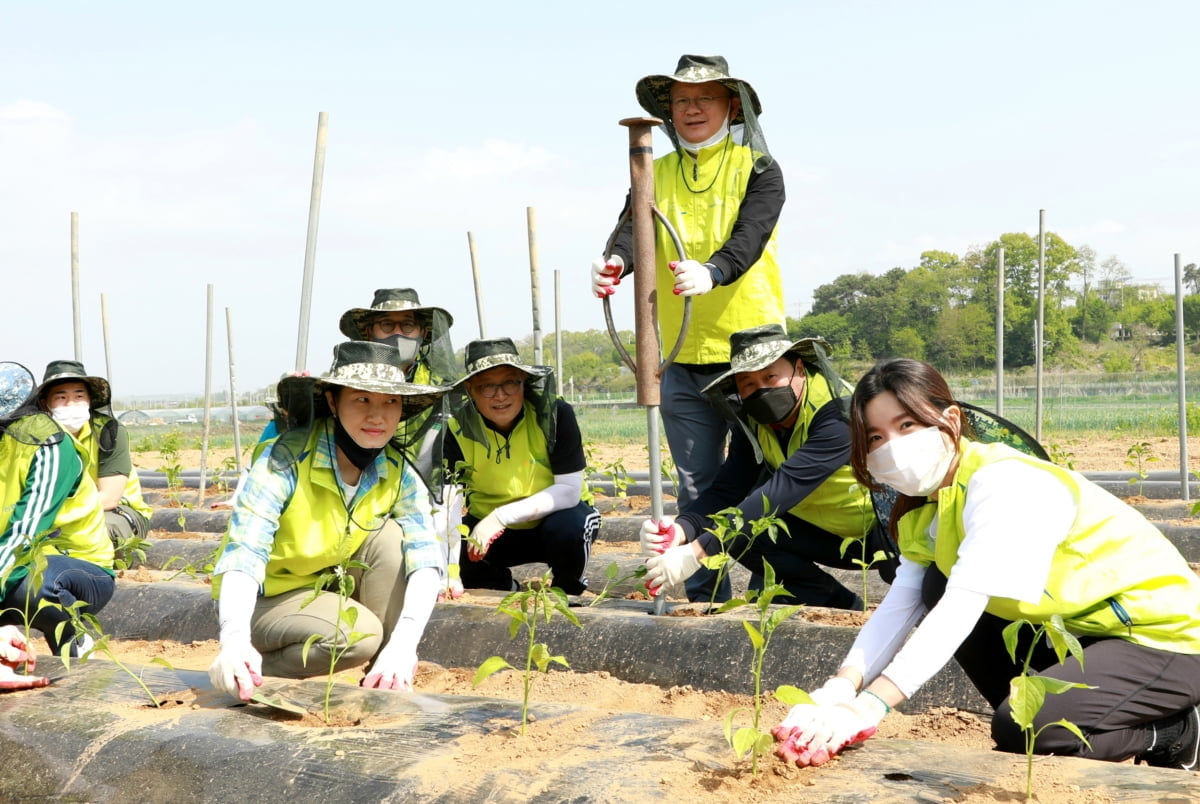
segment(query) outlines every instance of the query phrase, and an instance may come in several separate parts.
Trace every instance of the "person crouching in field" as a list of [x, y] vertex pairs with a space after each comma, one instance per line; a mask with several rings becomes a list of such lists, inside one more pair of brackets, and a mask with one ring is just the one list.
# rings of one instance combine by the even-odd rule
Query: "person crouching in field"
[[[1030, 672], [1078, 685], [1047, 697], [1034, 718], [1035, 752], [1196, 770], [1200, 733], [1200, 580], [1173, 545], [1141, 514], [1083, 476], [1004, 445], [975, 442], [943, 377], [931, 365], [908, 358], [877, 363], [858, 383], [851, 402], [852, 467], [862, 484], [888, 485], [900, 492], [890, 522], [901, 552], [900, 568], [888, 594], [859, 634], [836, 676], [811, 695], [816, 705], [797, 705], [774, 731], [778, 754], [801, 765], [821, 765], [847, 745], [870, 737], [886, 713], [913, 694], [953, 656], [993, 708], [992, 735], [1000, 751], [1025, 752], [1025, 734], [1012, 718], [1009, 681], [1021, 673], [1028, 655]], [[1043, 639], [1034, 646], [1032, 629], [1021, 628], [1013, 661], [1001, 632], [1015, 620], [1044, 623], [1057, 614], [1082, 645], [1083, 660], [1060, 660]], [[1076, 725], [1087, 742], [1057, 723], [1064, 719]]]
[[[845, 609], [862, 608], [863, 600], [820, 566], [854, 569], [864, 553], [860, 543], [842, 547], [845, 539], [864, 540], [868, 559], [882, 551], [884, 558], [871, 564], [889, 582], [896, 567], [895, 549], [876, 520], [870, 496], [858, 486], [848, 462], [850, 454], [849, 426], [839, 401], [841, 382], [825, 362], [824, 342], [810, 338], [793, 340], [778, 323], [737, 331], [730, 337], [732, 366], [704, 389], [735, 423], [728, 456], [714, 480], [678, 519], [646, 520], [641, 527], [642, 550], [647, 556], [647, 586], [656, 589], [683, 581], [700, 568], [703, 557], [725, 551], [761, 578], [766, 560], [787, 592], [776, 601]], [[745, 524], [728, 545], [722, 545], [714, 534], [714, 514], [732, 506], [741, 510]], [[753, 521], [775, 513], [786, 526], [773, 541], [765, 533], [752, 538]], [[728, 600], [732, 591], [726, 575], [718, 588], [716, 603]]]
[[[417, 661], [417, 647], [446, 574], [444, 556], [433, 529], [428, 489], [391, 440], [401, 420], [418, 414], [439, 399], [445, 388], [406, 383], [400, 353], [391, 345], [352, 341], [336, 345], [331, 370], [317, 379], [316, 417], [308, 427], [289, 430], [273, 441], [252, 465], [246, 485], [236, 502], [213, 575], [222, 649], [208, 671], [214, 686], [245, 701], [252, 697], [264, 674], [300, 678], [328, 671], [332, 652], [339, 652], [338, 670], [370, 662], [363, 687], [411, 690]], [[369, 636], [349, 646], [346, 625], [338, 620], [338, 595], [322, 580], [323, 574], [351, 560], [367, 566], [347, 569], [356, 583], [347, 605], [359, 610], [353, 630]], [[322, 635], [308, 650], [304, 660], [305, 644], [316, 631]]]

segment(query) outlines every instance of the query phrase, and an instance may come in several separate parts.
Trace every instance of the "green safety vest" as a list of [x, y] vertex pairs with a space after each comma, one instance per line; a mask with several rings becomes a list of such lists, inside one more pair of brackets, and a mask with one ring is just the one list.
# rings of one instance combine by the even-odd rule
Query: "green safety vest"
[[[1027, 455], [1001, 443], [984, 444], [965, 440], [961, 441], [959, 464], [952, 484], [940, 490], [935, 505], [925, 505], [906, 514], [898, 523], [899, 549], [906, 558], [927, 567], [932, 562], [949, 577], [965, 534], [962, 520], [969, 480], [979, 468], [1001, 460], [1019, 460], [1042, 470], [1071, 489], [1079, 512], [1066, 538], [1058, 545], [1041, 599], [1032, 603], [991, 596], [985, 610], [1005, 620], [1025, 619], [1038, 624], [1058, 613], [1072, 633], [1083, 636], [1118, 637], [1149, 647], [1183, 654], [1200, 654], [1200, 579], [1170, 542], [1137, 511], [1093, 483], [1068, 470]], [[930, 539], [929, 529], [936, 512], [938, 522], [936, 539]]]
[[[655, 204], [672, 225], [680, 238], [688, 258], [705, 262], [722, 247], [732, 234], [753, 168], [754, 154], [750, 148], [731, 143], [728, 139], [698, 152], [698, 177], [692, 177], [693, 160], [676, 150], [654, 162]], [[718, 286], [692, 300], [692, 315], [685, 340], [675, 362], [686, 364], [727, 363], [730, 359], [730, 336], [735, 332], [766, 323], [785, 323], [782, 282], [776, 256], [776, 235], [773, 231], [759, 259], [731, 285]], [[659, 321], [665, 348], [673, 344], [682, 324], [683, 298], [673, 295], [674, 277], [668, 264], [680, 259], [671, 237], [656, 224], [656, 277]], [[692, 188], [705, 188], [697, 193]]]
[[[792, 514], [842, 538], [860, 538], [870, 531], [876, 521], [869, 493], [851, 489], [859, 485], [849, 464], [840, 467], [806, 497], [789, 510]], [[788, 442], [786, 456], [772, 428], [750, 419], [765, 461], [774, 470], [778, 470], [788, 457], [804, 444], [813, 418], [820, 409], [833, 400], [826, 378], [818, 372], [810, 372], [805, 366], [806, 383], [798, 417]]]

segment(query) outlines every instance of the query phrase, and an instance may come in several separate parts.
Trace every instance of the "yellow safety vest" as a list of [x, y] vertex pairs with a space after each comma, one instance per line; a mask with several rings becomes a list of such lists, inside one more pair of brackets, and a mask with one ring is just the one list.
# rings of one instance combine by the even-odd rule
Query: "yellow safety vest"
[[[705, 263], [730, 237], [753, 170], [754, 156], [750, 148], [725, 140], [698, 152], [698, 175], [693, 177], [693, 159], [676, 150], [654, 162], [655, 204], [677, 231], [688, 257]], [[692, 297], [692, 315], [685, 341], [675, 361], [687, 364], [725, 363], [730, 360], [730, 334], [766, 323], [785, 324], [782, 282], [776, 256], [776, 235], [773, 231], [759, 259], [732, 284], [714, 287], [709, 293]], [[659, 324], [665, 351], [672, 347], [682, 324], [683, 298], [673, 294], [674, 276], [668, 264], [680, 258], [671, 237], [656, 223], [657, 291]]]
[[[99, 453], [99, 440], [98, 433], [101, 432], [107, 421], [113, 421], [110, 417], [95, 414], [84, 424], [78, 435], [73, 437], [85, 460], [89, 474], [98, 485]], [[136, 466], [132, 464], [126, 481], [121, 502], [141, 514], [148, 522], [154, 512], [144, 500]]]
[[[526, 400], [522, 417], [507, 438], [490, 428], [485, 428], [486, 434], [494, 443], [484, 445], [463, 434], [461, 426], [455, 421], [452, 426], [469, 470], [463, 481], [470, 515], [481, 519], [503, 504], [526, 498], [554, 483], [554, 475], [550, 464], [546, 436], [537, 425], [535, 411]], [[514, 529], [531, 529], [539, 523], [540, 519], [508, 525]]]
[[[907, 559], [926, 566], [933, 562], [948, 577], [955, 563], [965, 534], [962, 520], [969, 480], [979, 468], [1001, 460], [1020, 460], [1068, 486], [1079, 510], [1066, 538], [1057, 547], [1042, 597], [1033, 603], [992, 596], [985, 610], [1005, 620], [1025, 619], [1038, 624], [1059, 613], [1072, 633], [1083, 636], [1120, 637], [1148, 647], [1185, 654], [1200, 654], [1200, 579], [1170, 542], [1136, 510], [1078, 474], [1029, 456], [1001, 443], [984, 444], [965, 440], [960, 442], [960, 462], [952, 484], [940, 490], [936, 505], [925, 505], [906, 514], [898, 523], [899, 548]], [[936, 539], [931, 541], [929, 529], [936, 512], [938, 523]]]

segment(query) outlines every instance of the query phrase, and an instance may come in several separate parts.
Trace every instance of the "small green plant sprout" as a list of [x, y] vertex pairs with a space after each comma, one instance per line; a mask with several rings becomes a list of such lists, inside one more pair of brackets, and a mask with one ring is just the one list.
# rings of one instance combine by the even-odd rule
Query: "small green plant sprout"
[[119, 570], [133, 569], [140, 564], [145, 564], [147, 559], [146, 554], [146, 548], [152, 543], [133, 532], [129, 537], [117, 544], [114, 551], [114, 567]]
[[[536, 641], [536, 633], [539, 620], [549, 623], [554, 613], [559, 613], [576, 627], [583, 627], [569, 607], [567, 595], [559, 588], [551, 586], [551, 575], [548, 570], [540, 579], [530, 582], [526, 588], [507, 595], [500, 603], [497, 610], [509, 617], [509, 638], [514, 640], [523, 626], [527, 632], [527, 642], [523, 686], [520, 734], [524, 736], [528, 717], [528, 709], [534, 670], [547, 674], [551, 662], [569, 668], [565, 656], [552, 656], [547, 645]], [[492, 656], [483, 662], [476, 671], [473, 683], [475, 687], [500, 670], [516, 669], [501, 656]]]
[[[867, 532], [860, 536], [843, 538], [840, 547], [840, 555], [844, 557], [851, 545], [859, 544], [860, 557], [851, 559], [854, 564], [860, 568], [861, 576], [863, 611], [869, 611], [869, 571], [876, 563], [887, 560], [886, 552], [877, 549], [874, 554], [868, 558], [867, 553]], [[868, 503], [870, 499], [870, 489], [854, 483], [849, 490], [849, 494], [864, 497]], [[864, 528], [869, 528], [873, 526], [874, 514], [867, 514]], [[864, 515], [870, 509], [864, 507]]]
[[591, 495], [594, 500], [595, 489], [590, 478], [598, 472], [596, 454], [595, 455], [596, 447], [594, 443], [589, 441], [584, 441], [583, 446], [585, 458], [585, 466], [583, 471], [582, 492], [585, 497]]
[[[734, 719], [746, 708], [740, 707], [730, 712], [725, 718], [724, 731], [725, 738], [739, 760], [749, 751], [752, 775], [758, 775], [758, 757], [771, 751], [774, 741], [770, 733], [759, 730], [763, 702], [762, 675], [765, 658], [772, 636], [779, 625], [803, 609], [801, 605], [773, 607], [772, 602], [776, 596], [788, 593], [784, 586], [776, 582], [774, 570], [768, 562], [763, 561], [764, 586], [761, 591], [747, 589], [743, 597], [729, 600], [720, 607], [719, 613], [748, 605], [754, 607], [757, 621], [742, 620], [751, 643], [753, 651], [751, 671], [754, 682], [753, 705], [751, 709], [751, 725], [734, 729]], [[782, 695], [797, 703], [804, 700], [786, 690]], [[776, 697], [785, 700], [777, 690]]]
[[[60, 640], [69, 621], [74, 629], [75, 635], [74, 639], [62, 645], [60, 656], [65, 668], [69, 671], [72, 660], [70, 655], [73, 645], [82, 648], [79, 656], [73, 659], [85, 664], [92, 656], [98, 653], [103, 654], [140, 687], [156, 709], [162, 704], [145, 682], [141, 675], [120, 661], [110, 644], [110, 636], [104, 632], [96, 616], [84, 610], [87, 603], [77, 600], [66, 606], [42, 600], [38, 607], [53, 607], [63, 610], [68, 616], [68, 621], [60, 622], [56, 627], [55, 639]], [[165, 658], [155, 657], [150, 662], [169, 669], [175, 669]]]
[[[745, 523], [741, 510], [735, 507], [729, 507], [710, 515], [714, 526], [705, 530], [716, 537], [722, 550], [715, 555], [706, 556], [700, 561], [704, 567], [716, 571], [710, 607], [715, 605], [716, 594], [722, 579], [728, 573], [730, 561], [737, 561], [748, 552], [759, 537], [765, 533], [773, 543], [777, 540], [779, 531], [788, 532], [787, 524], [770, 512], [763, 517], [750, 521], [750, 533], [744, 549], [735, 556], [730, 552], [736, 538], [743, 530]], [[764, 512], [771, 510], [765, 494], [762, 498]]]
[[214, 559], [210, 557], [205, 563], [198, 567], [193, 563], [189, 562], [182, 556], [176, 555], [169, 558], [162, 566], [162, 570], [167, 571], [178, 564], [178, 569], [170, 576], [166, 580], [170, 581], [182, 576], [195, 579], [211, 575], [215, 565]]
[[1020, 630], [1027, 625], [1033, 630], [1033, 637], [1021, 667], [1021, 673], [1011, 680], [1009, 701], [1012, 719], [1025, 733], [1027, 763], [1026, 768], [1026, 801], [1033, 801], [1032, 786], [1033, 756], [1037, 737], [1045, 729], [1055, 725], [1066, 728], [1090, 748], [1090, 745], [1076, 724], [1064, 719], [1043, 725], [1040, 729], [1034, 730], [1034, 721], [1044, 702], [1047, 694], [1059, 694], [1075, 688], [1090, 689], [1095, 687], [1080, 683], [1064, 681], [1041, 675], [1029, 675], [1029, 669], [1033, 651], [1044, 635], [1048, 638], [1060, 662], [1064, 662], [1068, 653], [1082, 666], [1084, 662], [1083, 649], [1078, 639], [1067, 630], [1060, 615], [1054, 615], [1047, 621], [1038, 625], [1023, 619], [1012, 622], [1004, 628], [1002, 634], [1006, 648], [1013, 662], [1017, 662], [1016, 650]]
[[224, 496], [233, 490], [228, 479], [232, 476], [236, 476], [238, 469], [238, 463], [237, 458], [233, 455], [228, 455], [223, 460], [218, 471], [215, 476], [213, 485], [214, 491]]
[[594, 606], [611, 596], [611, 590], [630, 580], [642, 578], [646, 575], [647, 569], [644, 564], [640, 564], [633, 570], [622, 575], [620, 565], [614, 561], [605, 568], [605, 585], [592, 601], [587, 605]]
[[1143, 494], [1144, 483], [1149, 474], [1146, 464], [1160, 460], [1153, 452], [1153, 446], [1147, 441], [1133, 443], [1127, 450], [1125, 464], [1135, 471], [1135, 476], [1129, 479], [1129, 485], [1138, 484], [1138, 493]]
[[627, 498], [631, 477], [624, 464], [622, 458], [618, 457], [611, 463], [607, 466], [607, 474], [611, 477], [614, 493], [617, 497], [623, 499]]
[[1074, 470], [1074, 452], [1065, 445], [1051, 442], [1046, 444], [1046, 449], [1052, 462], [1068, 469]]
[[323, 716], [327, 725], [331, 722], [330, 704], [338, 662], [350, 648], [371, 635], [354, 630], [359, 612], [359, 608], [346, 605], [355, 590], [355, 579], [350, 570], [356, 569], [364, 571], [369, 569], [368, 564], [347, 557], [321, 574], [314, 585], [314, 590], [301, 606], [303, 608], [315, 600], [324, 591], [331, 588], [336, 591], [338, 602], [336, 628], [345, 630], [345, 642], [341, 643], [336, 634], [313, 633], [304, 643], [301, 656], [303, 664], [307, 664], [308, 652], [314, 643], [323, 639], [330, 639], [330, 655], [323, 700]]

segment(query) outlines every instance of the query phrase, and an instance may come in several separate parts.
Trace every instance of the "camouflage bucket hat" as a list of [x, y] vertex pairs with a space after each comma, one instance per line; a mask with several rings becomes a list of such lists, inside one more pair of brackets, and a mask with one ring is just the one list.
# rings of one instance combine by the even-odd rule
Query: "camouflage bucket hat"
[[730, 369], [723, 373], [702, 390], [706, 393], [731, 382], [735, 374], [756, 371], [765, 368], [787, 353], [795, 353], [804, 360], [815, 361], [818, 347], [826, 354], [831, 350], [829, 344], [824, 339], [811, 337], [793, 340], [780, 324], [767, 324], [733, 333], [730, 337], [731, 352]]
[[456, 383], [455, 387], [461, 386], [472, 377], [489, 369], [505, 365], [514, 367], [535, 378], [542, 378], [551, 374], [552, 370], [549, 366], [534, 366], [523, 363], [511, 338], [496, 338], [471, 341], [466, 348], [465, 364], [467, 373]]
[[37, 389], [36, 395], [39, 401], [44, 399], [47, 392], [55, 385], [65, 382], [81, 382], [87, 387], [90, 398], [89, 406], [93, 411], [109, 404], [111, 400], [111, 389], [107, 380], [101, 377], [88, 375], [81, 362], [72, 360], [56, 360], [48, 364], [41, 384]]
[[318, 391], [334, 387], [345, 387], [370, 392], [403, 396], [402, 420], [412, 417], [436, 403], [448, 389], [440, 386], [420, 385], [406, 382], [400, 352], [392, 345], [362, 341], [349, 341], [336, 345], [333, 350], [334, 360], [328, 372], [316, 378], [316, 387]]
[[[639, 105], [652, 116], [670, 118], [670, 89], [675, 82], [694, 84], [716, 81], [725, 86], [734, 98], [741, 98], [740, 88], [744, 88], [750, 100], [755, 115], [760, 115], [762, 111], [761, 103], [752, 86], [746, 81], [731, 77], [726, 59], [721, 56], [684, 55], [680, 58], [674, 75], [649, 75], [638, 81], [635, 90]], [[740, 110], [731, 122], [735, 125], [745, 122], [744, 111]]]
[[445, 317], [447, 328], [454, 322], [452, 316], [442, 308], [422, 305], [416, 290], [409, 288], [395, 288], [393, 289], [376, 289], [370, 308], [352, 308], [343, 314], [339, 322], [339, 330], [348, 338], [358, 340], [366, 337], [368, 327], [380, 313], [409, 310], [413, 311], [418, 322], [428, 329], [431, 325], [434, 311]]

